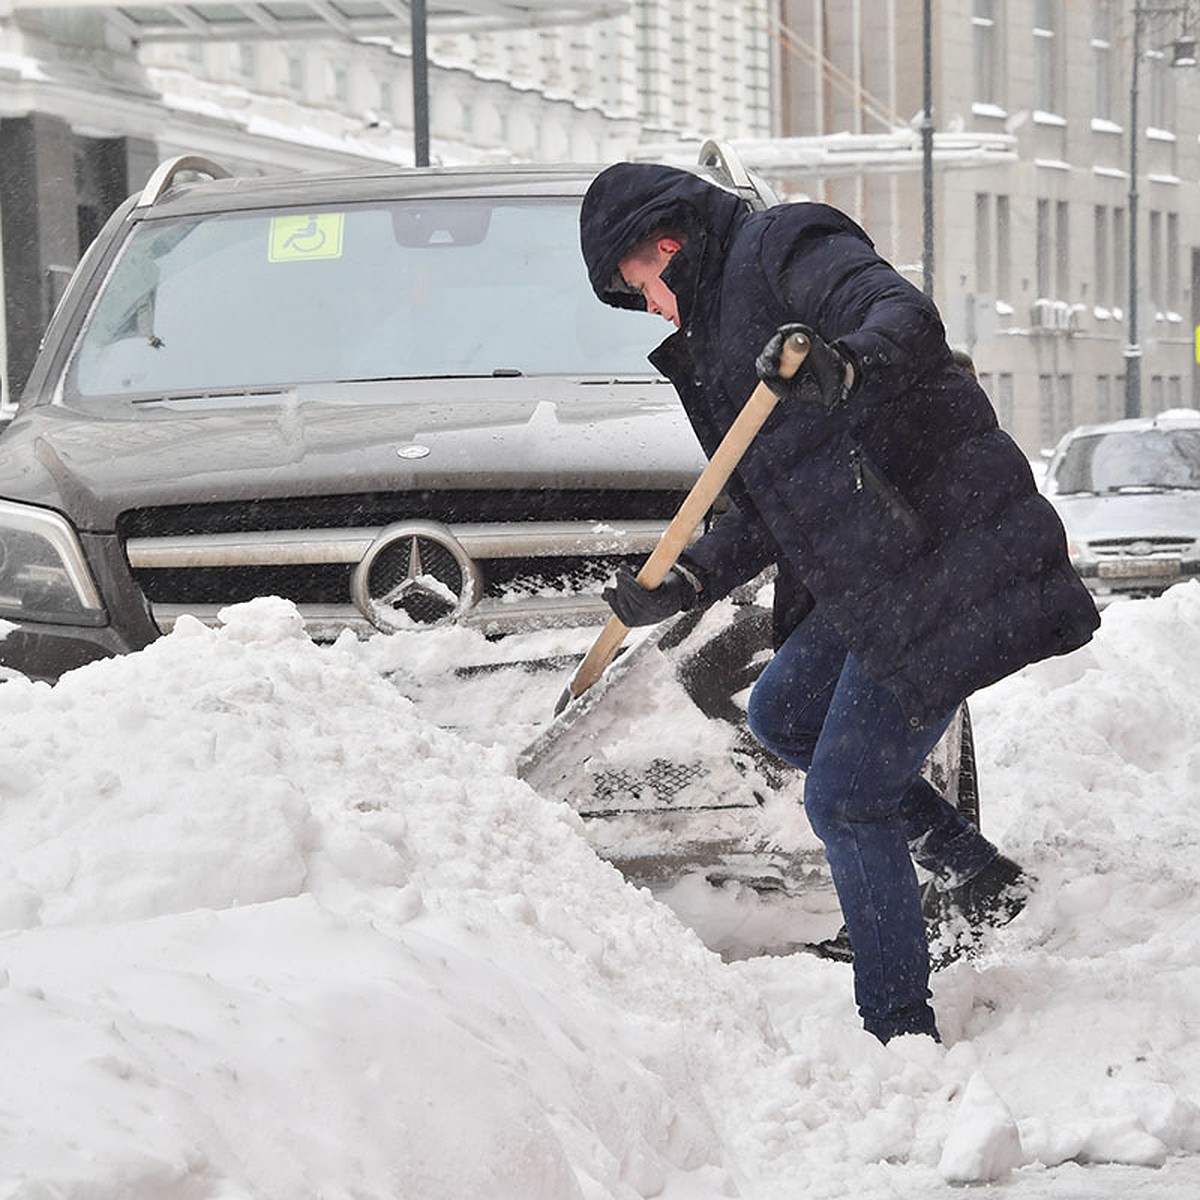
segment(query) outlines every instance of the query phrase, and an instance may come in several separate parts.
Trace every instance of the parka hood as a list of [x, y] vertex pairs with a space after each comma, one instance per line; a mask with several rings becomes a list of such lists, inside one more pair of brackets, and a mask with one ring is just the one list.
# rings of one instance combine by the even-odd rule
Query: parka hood
[[619, 163], [601, 172], [590, 186], [582, 204], [580, 222], [581, 246], [593, 290], [602, 301], [612, 306], [644, 311], [643, 297], [620, 286], [618, 264], [640, 239], [662, 224], [676, 226], [697, 242], [725, 241], [739, 213], [748, 211], [743, 200], [691, 172], [659, 164]]

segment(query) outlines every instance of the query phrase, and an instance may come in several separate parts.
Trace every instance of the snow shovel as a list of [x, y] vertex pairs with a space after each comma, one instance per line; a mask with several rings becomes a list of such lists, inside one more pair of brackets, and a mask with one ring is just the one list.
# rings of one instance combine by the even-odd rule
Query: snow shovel
[[[778, 402], [778, 396], [763, 382], [759, 382], [637, 575], [637, 582], [651, 591], [660, 585], [723, 488], [746, 450]], [[609, 620], [578, 667], [555, 707], [556, 717], [574, 700], [583, 695], [600, 677], [611, 662], [629, 632], [629, 628], [614, 615]], [[785, 379], [792, 378], [804, 362], [811, 344], [803, 334], [795, 333], [786, 340], [782, 348], [779, 375]]]

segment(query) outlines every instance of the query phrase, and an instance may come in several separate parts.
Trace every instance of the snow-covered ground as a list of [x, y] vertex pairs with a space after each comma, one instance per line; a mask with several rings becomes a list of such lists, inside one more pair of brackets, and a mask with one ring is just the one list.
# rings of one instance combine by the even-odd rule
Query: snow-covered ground
[[[455, 663], [499, 661], [513, 650], [455, 630], [315, 647], [289, 604], [266, 599], [228, 610], [220, 632], [187, 621], [144, 653], [74, 671], [53, 688], [16, 679], [0, 686], [0, 1198], [18, 1200], [633, 1200], [937, 1197], [968, 1181], [975, 1197], [1192, 1199], [1200, 1193], [1200, 827], [1200, 582], [1157, 599], [1112, 606], [1089, 648], [1027, 670], [972, 700], [986, 830], [1039, 879], [1031, 905], [976, 958], [934, 976], [944, 1044], [908, 1037], [883, 1048], [858, 1028], [847, 967], [803, 955], [723, 961], [669, 908], [594, 856], [573, 811], [540, 798], [514, 776], [515, 749], [548, 715], [563, 679], [514, 684], [511, 672], [454, 674]], [[692, 888], [677, 906], [702, 933], [762, 900]], [[544, 634], [539, 651], [578, 648]]]

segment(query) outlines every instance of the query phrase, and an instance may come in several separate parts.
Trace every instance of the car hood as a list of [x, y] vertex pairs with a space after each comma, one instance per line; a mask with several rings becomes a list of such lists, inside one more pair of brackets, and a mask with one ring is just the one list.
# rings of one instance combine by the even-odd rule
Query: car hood
[[1055, 495], [1050, 497], [1071, 537], [1080, 540], [1115, 537], [1181, 536], [1200, 538], [1200, 491], [1118, 493], [1106, 495]]
[[609, 382], [516, 378], [385, 382], [134, 404], [122, 401], [103, 417], [60, 406], [40, 407], [19, 415], [0, 440], [0, 497], [65, 510], [82, 530], [111, 531], [120, 512], [132, 508], [232, 500], [432, 488], [655, 488], [687, 490], [706, 462], [673, 390], [661, 381]]

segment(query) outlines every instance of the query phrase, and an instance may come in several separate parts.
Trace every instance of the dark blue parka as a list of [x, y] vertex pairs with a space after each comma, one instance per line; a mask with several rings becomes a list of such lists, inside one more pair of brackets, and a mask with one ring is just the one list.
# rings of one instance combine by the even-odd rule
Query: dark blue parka
[[935, 305], [878, 256], [865, 232], [843, 213], [823, 204], [796, 202], [753, 213], [739, 198], [689, 172], [651, 164], [620, 164], [600, 173], [584, 199], [580, 240], [593, 288], [603, 301], [620, 307], [645, 308], [642, 298], [621, 287], [617, 265], [640, 239], [667, 226], [687, 235], [661, 276], [678, 298], [681, 328], [654, 351], [650, 360], [676, 387], [701, 444], [710, 456], [757, 383], [754, 359], [779, 325], [805, 323], [853, 363], [856, 383], [849, 399], [834, 407], [781, 402], [741, 461], [727, 489], [734, 506], [685, 556], [703, 582], [706, 601], [716, 599], [776, 563], [775, 633], [780, 642], [817, 603], [871, 677], [892, 690], [915, 725], [943, 716], [970, 693], [1032, 662], [1087, 643], [1100, 621], [1095, 606], [1069, 563], [1062, 523], [1036, 486], [1025, 455], [998, 426], [993, 409], [972, 375], [953, 361]]

